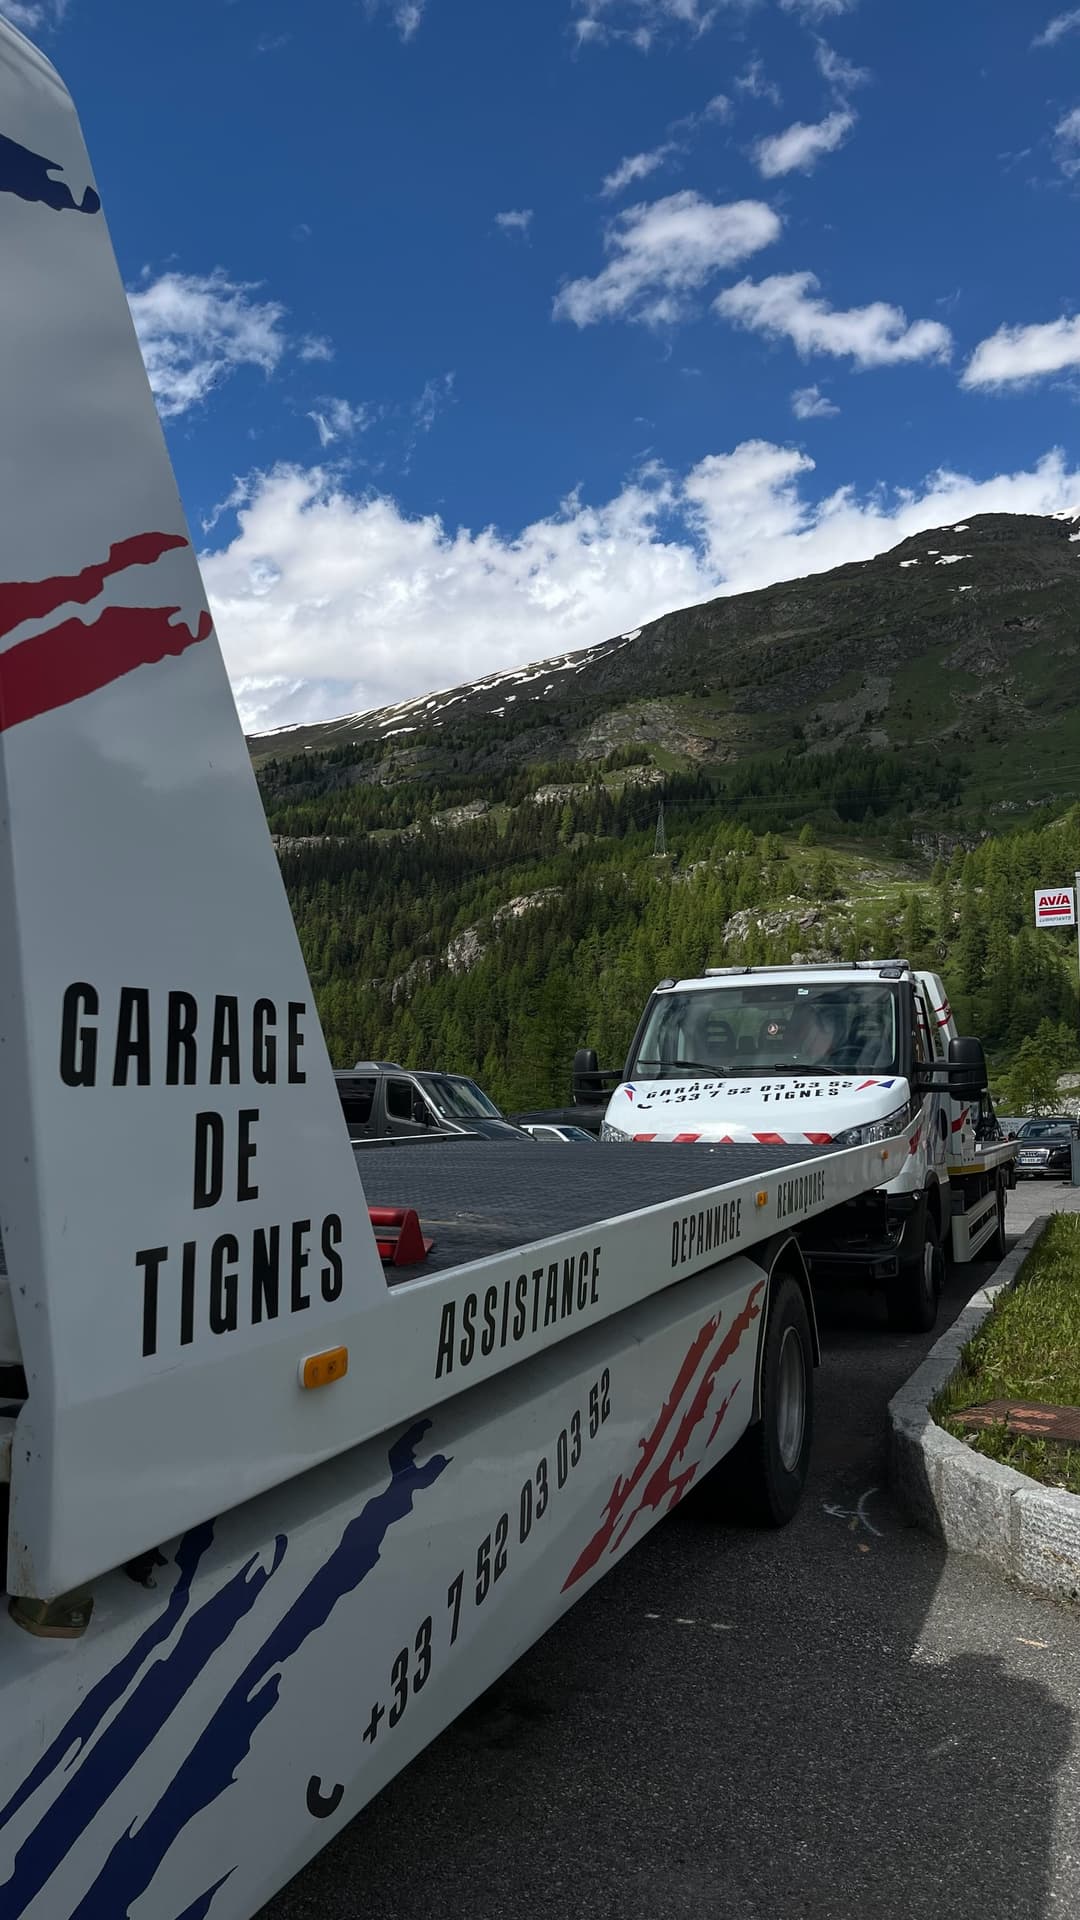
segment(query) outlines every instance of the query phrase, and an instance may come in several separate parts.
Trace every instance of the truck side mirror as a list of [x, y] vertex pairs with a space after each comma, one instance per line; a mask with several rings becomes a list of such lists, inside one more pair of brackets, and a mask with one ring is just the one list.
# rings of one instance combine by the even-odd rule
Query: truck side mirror
[[412, 1119], [414, 1123], [426, 1126], [431, 1126], [431, 1114], [424, 1099], [420, 1093], [414, 1090], [412, 1098]]
[[984, 1050], [980, 1040], [973, 1037], [958, 1037], [951, 1040], [949, 1046], [949, 1090], [956, 1098], [969, 1101], [978, 1100], [988, 1089], [988, 1073]]
[[603, 1085], [599, 1074], [598, 1055], [594, 1049], [583, 1047], [576, 1049], [574, 1057], [572, 1087], [574, 1104], [593, 1104], [603, 1099]]

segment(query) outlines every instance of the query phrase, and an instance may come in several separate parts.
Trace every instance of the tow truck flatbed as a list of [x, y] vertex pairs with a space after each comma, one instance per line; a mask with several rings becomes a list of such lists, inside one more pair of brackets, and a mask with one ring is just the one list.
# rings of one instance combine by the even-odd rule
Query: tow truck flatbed
[[[413, 1207], [433, 1245], [424, 1265], [389, 1270], [395, 1284], [472, 1263], [597, 1225], [598, 1220], [628, 1216], [696, 1195], [721, 1197], [728, 1187], [742, 1195], [748, 1182], [760, 1183], [842, 1151], [834, 1147], [763, 1146], [751, 1143], [685, 1147], [679, 1154], [653, 1155], [634, 1145], [606, 1144], [598, 1151], [547, 1153], [539, 1166], [528, 1152], [496, 1156], [478, 1153], [466, 1142], [444, 1145], [439, 1155], [417, 1157], [389, 1154], [373, 1159], [358, 1154], [366, 1195], [372, 1206]], [[762, 1220], [762, 1239], [775, 1230], [768, 1215]], [[753, 1244], [752, 1228], [743, 1243]]]

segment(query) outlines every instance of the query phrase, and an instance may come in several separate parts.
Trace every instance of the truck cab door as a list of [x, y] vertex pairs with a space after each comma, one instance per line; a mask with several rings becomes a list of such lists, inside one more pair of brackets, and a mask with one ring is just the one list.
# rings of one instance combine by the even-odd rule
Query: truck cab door
[[[923, 1096], [923, 1125], [920, 1145], [925, 1151], [927, 1165], [943, 1169], [948, 1159], [949, 1106], [948, 1097], [940, 1092], [928, 1091]], [[933, 1017], [921, 985], [913, 987], [913, 1041], [916, 1064], [930, 1066], [947, 1057], [943, 1038]]]

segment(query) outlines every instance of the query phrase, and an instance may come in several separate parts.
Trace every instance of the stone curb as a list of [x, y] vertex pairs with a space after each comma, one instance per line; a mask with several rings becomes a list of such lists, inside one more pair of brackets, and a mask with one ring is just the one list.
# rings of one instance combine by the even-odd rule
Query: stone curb
[[1014, 1285], [1024, 1261], [1049, 1222], [1045, 1215], [1032, 1225], [889, 1404], [889, 1476], [895, 1493], [909, 1515], [953, 1550], [976, 1555], [1030, 1589], [1060, 1598], [1080, 1598], [1080, 1496], [1051, 1489], [1012, 1469], [986, 1459], [939, 1427], [931, 1417], [929, 1407], [957, 1370], [962, 1350], [989, 1314], [998, 1295]]

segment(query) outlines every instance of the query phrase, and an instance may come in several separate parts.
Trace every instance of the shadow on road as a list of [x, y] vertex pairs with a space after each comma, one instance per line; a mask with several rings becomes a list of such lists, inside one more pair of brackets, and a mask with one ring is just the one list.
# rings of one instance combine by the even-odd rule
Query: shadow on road
[[[467, 1920], [592, 1920], [877, 1920], [1034, 1920], [1053, 1911], [1078, 1910], [1080, 1884], [1067, 1858], [1052, 1867], [1058, 1774], [1073, 1735], [1067, 1684], [1055, 1698], [1036, 1643], [1080, 1653], [1074, 1618], [1017, 1595], [907, 1526], [882, 1491], [884, 1403], [931, 1342], [888, 1337], [871, 1302], [826, 1319], [815, 1466], [802, 1511], [786, 1534], [760, 1535], [718, 1527], [692, 1498], [529, 1654], [265, 1910], [265, 1919]], [[954, 1290], [943, 1325], [976, 1284], [970, 1277]]]

